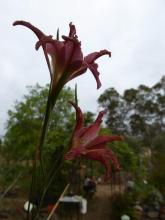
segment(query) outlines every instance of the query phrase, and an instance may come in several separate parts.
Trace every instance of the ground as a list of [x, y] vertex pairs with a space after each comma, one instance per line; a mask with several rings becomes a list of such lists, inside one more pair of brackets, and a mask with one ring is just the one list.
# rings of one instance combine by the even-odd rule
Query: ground
[[89, 199], [88, 208], [88, 212], [85, 217], [84, 215], [84, 220], [92, 220], [90, 219], [97, 220], [110, 220], [110, 198], [111, 192], [110, 185], [98, 185], [97, 188], [97, 192], [95, 196], [90, 201]]
[[[111, 195], [112, 187], [111, 189], [110, 185], [98, 185], [97, 187], [97, 191], [93, 198], [88, 201], [88, 210], [87, 214], [83, 215], [82, 219], [85, 220], [110, 220], [110, 211]], [[0, 208], [0, 220], [7, 220], [5, 219], [12, 220], [21, 220], [25, 219], [25, 213], [24, 213], [22, 208], [25, 201], [25, 199], [17, 198], [5, 198]], [[5, 208], [7, 207], [13, 207], [11, 208]], [[115, 189], [116, 191], [116, 186]], [[114, 193], [114, 188], [113, 191]]]

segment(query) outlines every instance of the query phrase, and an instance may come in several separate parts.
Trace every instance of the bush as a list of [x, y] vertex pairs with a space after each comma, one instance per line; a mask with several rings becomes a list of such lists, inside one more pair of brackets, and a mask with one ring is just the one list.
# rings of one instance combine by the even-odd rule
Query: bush
[[123, 193], [125, 194], [117, 194], [112, 197], [111, 208], [111, 214], [110, 218], [114, 220], [120, 220], [122, 215], [126, 214], [130, 216], [132, 220], [133, 219], [134, 219], [133, 207], [134, 201], [133, 197], [129, 194], [127, 193]]

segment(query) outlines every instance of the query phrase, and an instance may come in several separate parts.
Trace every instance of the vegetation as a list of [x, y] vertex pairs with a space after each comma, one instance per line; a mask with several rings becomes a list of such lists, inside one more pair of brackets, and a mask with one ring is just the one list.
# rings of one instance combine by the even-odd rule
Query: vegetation
[[145, 205], [150, 210], [158, 212], [164, 196], [165, 199], [165, 188], [164, 184], [165, 180], [165, 168], [164, 164], [165, 158], [165, 87], [165, 76], [163, 76], [161, 80], [152, 87], [148, 87], [144, 85], [140, 85], [137, 89], [129, 89], [124, 91], [123, 95], [121, 95], [113, 88], [108, 89], [100, 96], [98, 100], [100, 107], [103, 107], [107, 109], [106, 121], [105, 122], [107, 126], [112, 132], [124, 135], [126, 143], [120, 143], [119, 146], [113, 146], [113, 149], [118, 155], [124, 171], [128, 171], [134, 184], [134, 186], [130, 192], [126, 192], [126, 194], [120, 195], [116, 195], [112, 203], [112, 219], [120, 219], [120, 216], [125, 213], [132, 217], [130, 219], [135, 219], [133, 207], [136, 203], [142, 206]]
[[[165, 189], [164, 185], [165, 179], [165, 163], [164, 165], [165, 156], [165, 76], [160, 81], [152, 87], [148, 87], [144, 85], [140, 85], [137, 89], [127, 89], [121, 96], [113, 87], [106, 90], [98, 99], [99, 107], [108, 109], [105, 119], [105, 127], [101, 129], [102, 134], [123, 134], [125, 142], [114, 144], [110, 144], [110, 148], [117, 154], [123, 171], [130, 174], [135, 182], [135, 187], [131, 194], [121, 195], [113, 199], [113, 208], [115, 211], [117, 203], [117, 210], [121, 210], [120, 214], [126, 211], [132, 216], [131, 209], [133, 204], [137, 199], [139, 202], [146, 201], [152, 191], [157, 190], [163, 195], [165, 195]], [[40, 129], [46, 103], [46, 99], [48, 92], [48, 86], [42, 87], [37, 85], [34, 87], [28, 87], [28, 93], [24, 96], [22, 101], [15, 102], [14, 109], [8, 111], [8, 118], [5, 137], [0, 142], [1, 164], [0, 172], [1, 184], [4, 188], [18, 175], [19, 171], [25, 173], [25, 178], [20, 181], [21, 188], [25, 187], [23, 183], [28, 178], [32, 168], [32, 163], [37, 139]], [[69, 88], [63, 89], [54, 109], [48, 129], [44, 150], [44, 159], [47, 164], [48, 173], [53, 166], [58, 168], [58, 163], [62, 158], [68, 144], [73, 128], [74, 115], [71, 107], [68, 101], [74, 100], [74, 92]], [[53, 197], [57, 198], [59, 194], [65, 186], [66, 180], [72, 176], [71, 162], [64, 162], [56, 176], [56, 184], [52, 183], [48, 190]], [[93, 162], [83, 162], [88, 166], [92, 173], [97, 175], [102, 172], [97, 163]], [[94, 114], [91, 112], [85, 112], [85, 125], [89, 125], [94, 119]], [[39, 191], [42, 191], [42, 184], [37, 186]], [[120, 218], [113, 216], [114, 220]], [[147, 180], [147, 185], [142, 182]], [[38, 174], [42, 171], [38, 169]], [[53, 163], [57, 160], [57, 164]]]

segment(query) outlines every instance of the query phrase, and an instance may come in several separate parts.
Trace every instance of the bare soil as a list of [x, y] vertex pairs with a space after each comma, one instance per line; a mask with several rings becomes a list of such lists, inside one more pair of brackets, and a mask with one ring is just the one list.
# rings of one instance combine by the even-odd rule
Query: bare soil
[[88, 211], [86, 215], [84, 216], [84, 220], [110, 220], [110, 200], [111, 192], [110, 185], [98, 185], [97, 187], [97, 191], [94, 197], [90, 200], [89, 199], [88, 206]]

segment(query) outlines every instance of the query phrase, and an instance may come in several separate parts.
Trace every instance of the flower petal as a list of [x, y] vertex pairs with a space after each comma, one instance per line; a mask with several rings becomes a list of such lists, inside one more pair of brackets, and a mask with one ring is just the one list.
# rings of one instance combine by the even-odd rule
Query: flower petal
[[[34, 26], [30, 23], [25, 21], [21, 21], [21, 20], [19, 21], [15, 21], [13, 24], [13, 26], [20, 25], [24, 26], [28, 28], [34, 32], [34, 33], [38, 38], [40, 40], [45, 37], [46, 37], [46, 36], [41, 30]], [[51, 79], [52, 77], [51, 68], [49, 59], [47, 54], [45, 50], [45, 47], [42, 45], [45, 57], [48, 67], [50, 74]]]
[[69, 81], [75, 78], [76, 77], [77, 77], [83, 74], [87, 71], [87, 66], [82, 63], [81, 67], [78, 69], [78, 68], [74, 71], [72, 73], [69, 77], [68, 81]]
[[110, 159], [109, 158], [107, 155], [108, 151], [107, 149], [99, 149], [101, 150], [96, 150], [88, 151], [86, 155], [84, 156], [89, 159], [98, 161], [99, 162], [104, 165], [104, 166], [106, 170], [106, 179], [110, 178], [111, 172], [111, 166], [109, 162]]
[[111, 56], [111, 52], [107, 50], [102, 50], [99, 52], [94, 52], [88, 55], [84, 58], [85, 62], [89, 64], [93, 63], [96, 59], [104, 55], [109, 55], [110, 58]]
[[100, 148], [104, 148], [105, 146], [105, 144], [109, 143], [107, 142], [120, 141], [124, 139], [120, 136], [99, 136], [97, 137], [86, 146], [86, 149], [91, 149], [95, 148], [93, 149]]
[[69, 37], [73, 37], [71, 38], [75, 37], [76, 33], [76, 30], [75, 25], [71, 24], [73, 23], [71, 21], [69, 25], [70, 27]]
[[84, 119], [81, 109], [74, 103], [70, 101], [69, 103], [75, 108], [76, 112], [76, 121], [75, 132], [79, 131], [83, 126]]
[[75, 147], [70, 150], [65, 154], [64, 159], [67, 160], [72, 160], [76, 158], [82, 156], [80, 155], [84, 155], [86, 151], [84, 147], [82, 146], [78, 146], [80, 147]]
[[19, 20], [21, 21], [15, 21], [13, 24], [13, 26], [20, 25], [24, 26], [28, 28], [34, 32], [39, 39], [40, 39], [45, 36], [46, 36], [41, 30], [34, 26], [30, 23], [25, 21]]
[[100, 74], [97, 69], [98, 68], [98, 64], [94, 63], [90, 64], [87, 64], [87, 66], [90, 70], [92, 72], [97, 84], [97, 88], [98, 90], [101, 86], [101, 83], [99, 77]]
[[70, 74], [70, 75], [75, 71], [79, 69], [82, 65], [83, 61], [83, 55], [81, 49], [81, 44], [73, 41], [67, 40], [65, 42], [65, 56], [63, 58], [65, 59], [65, 63], [68, 71]]
[[64, 41], [60, 41], [52, 39], [52, 36], [45, 36], [38, 41], [36, 45], [36, 49], [38, 49], [41, 45], [46, 47], [46, 52], [51, 55], [52, 59], [53, 69], [58, 71], [56, 71], [57, 75], [60, 71], [62, 73], [64, 72], [69, 73], [67, 81], [69, 81], [71, 76], [73, 72], [80, 69], [83, 63], [83, 55], [81, 50], [81, 46], [80, 42], [68, 39], [68, 38]]
[[94, 123], [86, 128], [83, 129], [81, 133], [80, 131], [79, 138], [81, 138], [83, 141], [83, 145], [86, 145], [97, 137], [100, 130], [100, 125], [102, 121], [102, 117], [103, 117], [106, 111], [103, 111], [99, 112], [98, 116]]
[[111, 52], [110, 52], [107, 50], [102, 50], [99, 52], [95, 52], [88, 55], [84, 58], [84, 60], [87, 66], [93, 74], [96, 80], [97, 84], [97, 88], [98, 90], [101, 86], [101, 83], [99, 78], [99, 74], [100, 74], [97, 69], [98, 69], [98, 64], [94, 62], [96, 59], [104, 55], [109, 55], [111, 58]]
[[101, 125], [100, 124], [102, 123], [102, 118], [104, 115], [105, 113], [106, 115], [106, 110], [102, 110], [104, 111], [100, 111], [94, 123], [97, 124]]
[[110, 159], [116, 171], [119, 171], [120, 169], [120, 165], [117, 157], [111, 149], [107, 149], [107, 158], [109, 158], [109, 161]]
[[77, 41], [78, 42], [77, 38], [78, 38], [76, 34], [76, 30], [75, 25], [72, 24], [72, 21], [69, 25], [70, 29], [69, 36], [62, 35], [64, 36], [61, 37], [65, 40], [70, 40]]

